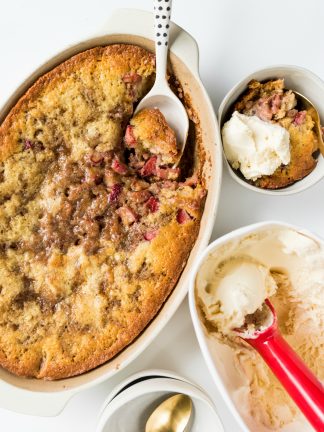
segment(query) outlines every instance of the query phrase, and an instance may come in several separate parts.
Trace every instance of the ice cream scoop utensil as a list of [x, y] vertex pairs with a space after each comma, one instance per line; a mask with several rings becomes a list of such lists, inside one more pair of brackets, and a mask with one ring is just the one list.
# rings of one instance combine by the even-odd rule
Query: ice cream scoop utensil
[[171, 91], [166, 77], [167, 69], [168, 48], [169, 40], [170, 20], [172, 0], [154, 0], [154, 29], [155, 43], [156, 65], [156, 77], [154, 85], [150, 91], [140, 102], [136, 109], [136, 112], [145, 108], [158, 108], [165, 117], [167, 122], [174, 131], [176, 135], [177, 143], [179, 151], [179, 161], [183, 151], [187, 138], [189, 127], [189, 123], [188, 116], [183, 104], [175, 94]]
[[267, 307], [270, 320], [266, 319], [270, 324], [259, 329], [257, 327], [253, 333], [244, 327], [234, 330], [259, 353], [294, 401], [317, 432], [324, 432], [324, 390], [322, 385], [281, 335], [277, 323], [277, 318], [275, 310], [273, 306], [267, 298], [263, 307]]
[[308, 112], [311, 116], [315, 124], [315, 130], [314, 130], [318, 140], [319, 148], [319, 149], [323, 156], [324, 156], [324, 145], [322, 132], [321, 127], [319, 114], [317, 110], [311, 101], [307, 98], [301, 94], [295, 91], [294, 92], [297, 97], [298, 102], [300, 106], [300, 107], [308, 111]]
[[192, 402], [189, 396], [182, 394], [177, 394], [167, 399], [163, 402], [153, 411], [146, 424], [145, 432], [189, 432], [190, 423], [192, 412]]

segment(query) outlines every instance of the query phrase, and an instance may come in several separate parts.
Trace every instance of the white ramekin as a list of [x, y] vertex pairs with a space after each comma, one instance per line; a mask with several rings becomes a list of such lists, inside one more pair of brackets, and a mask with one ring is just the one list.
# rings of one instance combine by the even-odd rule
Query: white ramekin
[[[110, 378], [136, 358], [153, 340], [167, 323], [178, 308], [187, 293], [189, 281], [190, 271], [198, 256], [208, 243], [213, 227], [219, 198], [222, 170], [221, 142], [216, 118], [212, 105], [199, 77], [198, 64], [198, 49], [196, 41], [184, 30], [172, 23], [170, 29], [170, 63], [173, 70], [191, 101], [193, 108], [198, 115], [202, 133], [202, 144], [206, 157], [203, 175], [209, 191], [198, 237], [187, 263], [176, 286], [158, 314], [136, 340], [110, 361], [95, 369], [79, 376], [57, 381], [47, 381], [17, 377], [0, 368], [0, 407], [32, 415], [51, 416], [56, 415], [62, 410], [69, 399], [78, 392], [100, 383]], [[17, 98], [40, 76], [58, 64], [75, 54], [98, 45], [107, 45], [115, 43], [129, 43], [139, 45], [150, 50], [154, 50], [153, 33], [153, 17], [151, 13], [130, 9], [119, 9], [114, 12], [107, 23], [106, 28], [85, 41], [77, 41], [61, 52], [53, 56], [26, 79], [0, 110], [0, 123]]]
[[[324, 125], [324, 82], [312, 72], [304, 68], [291, 65], [277, 65], [255, 71], [235, 85], [227, 94], [219, 107], [218, 116], [220, 131], [224, 123], [224, 121], [229, 110], [242, 93], [246, 90], [248, 82], [254, 79], [261, 81], [276, 78], [284, 78], [286, 88], [294, 90], [304, 95], [313, 102], [319, 113], [321, 120], [321, 124]], [[324, 158], [320, 153], [317, 165], [311, 173], [303, 179], [291, 185], [281, 189], [273, 190], [260, 188], [249, 183], [239, 176], [231, 166], [227, 160], [223, 150], [224, 159], [231, 177], [241, 185], [249, 189], [260, 193], [279, 196], [282, 195], [289, 195], [300, 192], [314, 185], [324, 177]]]
[[[224, 432], [224, 430], [212, 401], [199, 386], [191, 383], [184, 378], [172, 372], [161, 370], [148, 370], [136, 374], [128, 378], [117, 386], [111, 393], [103, 405], [100, 415], [96, 432], [136, 432], [144, 430], [144, 425], [150, 414], [160, 402], [173, 394], [181, 393], [187, 395], [192, 399], [193, 405], [193, 415], [191, 427], [191, 432], [206, 432], [210, 430], [217, 432]], [[120, 415], [127, 410], [127, 415]]]
[[[200, 257], [192, 270], [192, 273], [189, 290], [189, 299], [190, 313], [199, 345], [211, 376], [219, 392], [222, 396], [231, 413], [236, 420], [242, 431], [247, 432], [270, 432], [270, 429], [263, 427], [254, 421], [247, 411], [245, 405], [240, 397], [240, 389], [243, 383], [241, 377], [238, 373], [234, 363], [233, 351], [228, 346], [217, 341], [210, 335], [201, 319], [201, 315], [196, 300], [196, 293], [195, 284], [196, 276], [202, 264], [212, 252], [228, 243], [237, 242], [249, 235], [275, 228], [285, 228], [292, 229], [313, 239], [317, 242], [324, 245], [323, 239], [308, 231], [292, 225], [275, 221], [267, 221], [246, 226], [231, 232], [217, 239], [208, 246]], [[281, 432], [310, 432], [313, 430], [306, 421], [307, 420], [299, 419], [280, 429]]]

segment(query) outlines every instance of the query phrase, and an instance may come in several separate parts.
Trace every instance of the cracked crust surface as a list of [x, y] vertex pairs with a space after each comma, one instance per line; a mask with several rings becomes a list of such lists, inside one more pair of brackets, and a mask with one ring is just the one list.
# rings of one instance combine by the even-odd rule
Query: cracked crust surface
[[178, 172], [172, 174], [172, 180], [168, 179], [167, 167], [152, 173], [131, 167], [128, 159], [132, 150], [125, 148], [123, 137], [133, 111], [133, 104], [147, 93], [153, 83], [155, 68], [154, 55], [138, 47], [127, 45], [112, 45], [92, 49], [76, 55], [40, 78], [15, 105], [0, 127], [0, 365], [17, 375], [49, 379], [59, 379], [83, 373], [111, 359], [138, 336], [160, 309], [179, 277], [197, 236], [204, 203], [205, 191], [197, 177], [181, 182]]

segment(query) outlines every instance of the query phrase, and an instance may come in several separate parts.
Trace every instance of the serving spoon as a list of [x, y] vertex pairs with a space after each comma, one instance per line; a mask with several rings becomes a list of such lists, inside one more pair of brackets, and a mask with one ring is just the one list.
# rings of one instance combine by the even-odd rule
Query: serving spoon
[[155, 82], [151, 90], [140, 102], [137, 107], [135, 113], [145, 108], [158, 108], [164, 116], [167, 122], [174, 131], [176, 136], [179, 153], [179, 161], [183, 151], [187, 138], [189, 127], [189, 123], [188, 116], [183, 104], [170, 88], [167, 79], [167, 65], [170, 21], [172, 0], [154, 0], [154, 23], [155, 43], [156, 65], [156, 77]]
[[[291, 347], [287, 343], [280, 333], [277, 322], [277, 316], [274, 307], [267, 298], [261, 309], [254, 313], [247, 316], [245, 324], [235, 331], [238, 335], [256, 349], [308, 420], [317, 431], [324, 432], [324, 390], [322, 385]], [[251, 322], [256, 324], [251, 331]]]
[[311, 116], [315, 124], [315, 132], [317, 136], [319, 145], [319, 149], [322, 155], [324, 156], [324, 146], [323, 137], [321, 129], [320, 119], [319, 114], [317, 110], [311, 101], [303, 95], [298, 92], [294, 91], [292, 91], [296, 94], [301, 108], [308, 111], [308, 112]]
[[192, 412], [192, 402], [189, 396], [182, 394], [178, 394], [168, 398], [159, 405], [153, 412], [146, 423], [145, 432], [189, 432], [190, 423]]

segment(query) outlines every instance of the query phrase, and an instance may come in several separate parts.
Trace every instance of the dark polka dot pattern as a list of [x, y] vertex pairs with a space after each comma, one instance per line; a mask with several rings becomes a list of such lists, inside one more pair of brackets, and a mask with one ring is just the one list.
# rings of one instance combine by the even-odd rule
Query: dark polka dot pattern
[[163, 46], [168, 46], [169, 29], [170, 25], [169, 24], [170, 20], [171, 8], [171, 0], [155, 0], [154, 11], [155, 9], [155, 26], [157, 30], [155, 34], [157, 39], [157, 45], [160, 46], [165, 45]]

